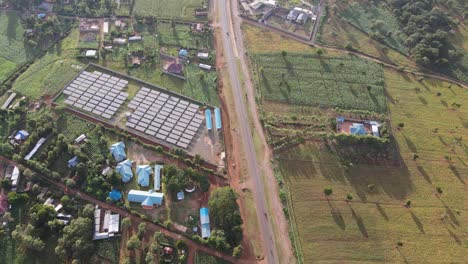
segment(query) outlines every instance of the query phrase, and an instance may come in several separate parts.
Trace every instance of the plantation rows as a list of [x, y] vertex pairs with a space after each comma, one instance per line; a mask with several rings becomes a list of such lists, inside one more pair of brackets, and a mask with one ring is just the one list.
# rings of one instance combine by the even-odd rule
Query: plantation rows
[[289, 54], [285, 56], [278, 54], [259, 54], [254, 57], [259, 69], [259, 83], [263, 98], [267, 100], [286, 102], [293, 104], [312, 105], [318, 105], [350, 109], [369, 110], [379, 112], [385, 112], [387, 108], [384, 92], [384, 86], [383, 70], [380, 65], [352, 57], [330, 58], [320, 58], [304, 54]]

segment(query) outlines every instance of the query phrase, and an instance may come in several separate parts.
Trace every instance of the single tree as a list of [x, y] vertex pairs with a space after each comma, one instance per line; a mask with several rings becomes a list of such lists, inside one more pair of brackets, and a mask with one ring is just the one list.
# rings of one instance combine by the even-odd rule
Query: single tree
[[324, 188], [324, 191], [323, 191], [326, 197], [329, 197], [333, 192], [332, 188]]

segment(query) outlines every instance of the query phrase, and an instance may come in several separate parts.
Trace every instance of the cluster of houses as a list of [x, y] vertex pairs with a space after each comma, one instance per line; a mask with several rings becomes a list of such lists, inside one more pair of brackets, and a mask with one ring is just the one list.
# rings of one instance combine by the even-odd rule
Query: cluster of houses
[[94, 227], [93, 240], [98, 240], [110, 238], [115, 236], [120, 233], [120, 214], [114, 214], [109, 210], [104, 210], [100, 209], [96, 204], [94, 214]]
[[293, 7], [289, 12], [286, 18], [290, 22], [298, 24], [303, 25], [307, 22], [308, 19], [312, 19], [314, 22], [317, 18], [313, 11], [299, 7]]
[[[162, 54], [161, 55], [169, 60], [169, 63], [163, 66], [163, 72], [167, 74], [178, 76], [183, 76], [184, 63], [190, 63], [190, 51], [184, 48], [180, 48], [178, 52], [178, 57], [172, 57], [168, 55]], [[209, 52], [203, 51], [198, 51], [196, 57], [196, 59], [201, 62], [197, 63], [199, 68], [208, 71], [212, 70], [213, 66], [207, 64], [202, 62], [210, 59]]]

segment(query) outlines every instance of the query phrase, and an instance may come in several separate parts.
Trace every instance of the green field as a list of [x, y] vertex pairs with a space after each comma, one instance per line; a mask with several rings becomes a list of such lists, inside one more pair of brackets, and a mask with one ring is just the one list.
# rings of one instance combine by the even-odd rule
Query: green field
[[80, 69], [72, 66], [83, 66], [84, 64], [76, 60], [75, 56], [78, 40], [78, 30], [73, 30], [69, 36], [57, 44], [50, 48], [46, 55], [40, 58], [31, 65], [15, 82], [12, 89], [24, 95], [34, 99], [38, 99], [44, 95], [54, 95], [64, 87], [66, 83], [72, 79], [78, 73]]
[[288, 53], [285, 57], [280, 53], [260, 53], [254, 55], [253, 60], [257, 67], [260, 91], [263, 99], [273, 101], [284, 102], [292, 104], [337, 107], [348, 109], [370, 110], [377, 112], [386, 112], [387, 108], [384, 94], [383, 79], [383, 71], [381, 65], [351, 56], [332, 57], [310, 53]]
[[[461, 137], [468, 133], [467, 113], [465, 109], [453, 107], [452, 102], [468, 101], [468, 93], [463, 88], [432, 80], [417, 81], [411, 76], [403, 76], [396, 72], [386, 71], [385, 76], [388, 89], [389, 105], [393, 128], [403, 121], [405, 128], [394, 131], [403, 163], [403, 167], [382, 167], [363, 165], [343, 166], [341, 159], [319, 144], [302, 145], [279, 154], [278, 169], [286, 181], [292, 203], [289, 210], [299, 243], [298, 249], [305, 263], [313, 263], [318, 261], [338, 263], [345, 262], [367, 263], [374, 262], [415, 262], [419, 263], [444, 262], [463, 262], [468, 250], [466, 227], [468, 212], [465, 201], [468, 161], [466, 146]], [[333, 188], [333, 193], [327, 200], [323, 193], [325, 187]], [[435, 190], [439, 185], [444, 191], [440, 198], [436, 197]], [[354, 197], [349, 204], [344, 201], [348, 193]], [[411, 199], [411, 207], [407, 208], [402, 205]], [[417, 153], [420, 157], [414, 162], [412, 153]], [[402, 246], [396, 248], [397, 242], [403, 242]]]
[[173, 26], [169, 23], [158, 23], [156, 29], [156, 33], [158, 36], [158, 41], [160, 46], [174, 46], [179, 48], [181, 47], [193, 49], [212, 49], [213, 45], [213, 38], [212, 34], [204, 35], [198, 35], [190, 33], [190, 27], [187, 25], [175, 24], [177, 25]]
[[396, 34], [400, 28], [398, 22], [386, 5], [385, 3], [370, 5], [368, 3], [360, 2], [354, 2], [350, 5], [346, 5], [348, 7], [339, 14], [351, 23], [368, 34], [377, 33], [381, 35], [384, 42], [391, 47], [405, 54], [408, 53], [403, 40], [403, 39]]
[[191, 21], [196, 20], [195, 13], [195, 8], [200, 8], [206, 5], [207, 0], [136, 0], [135, 2], [134, 13], [138, 15], [145, 16], [155, 16], [159, 18], [174, 18], [183, 20], [187, 20]]
[[230, 263], [220, 259], [219, 259], [213, 256], [198, 252], [196, 252], [195, 257], [194, 264], [227, 264]]
[[4, 81], [7, 77], [13, 73], [22, 65], [33, 58], [39, 52], [26, 46], [23, 37], [24, 29], [21, 23], [20, 17], [18, 16], [16, 12], [0, 11], [0, 65], [2, 66], [0, 70], [0, 82]]

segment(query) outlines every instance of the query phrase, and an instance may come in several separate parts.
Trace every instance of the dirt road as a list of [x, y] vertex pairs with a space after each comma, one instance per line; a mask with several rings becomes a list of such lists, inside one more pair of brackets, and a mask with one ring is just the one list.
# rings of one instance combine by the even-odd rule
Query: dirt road
[[[271, 152], [268, 146], [260, 123], [255, 100], [255, 88], [250, 78], [250, 73], [245, 55], [245, 50], [240, 26], [241, 20], [237, 13], [237, 1], [215, 1], [216, 17], [220, 19], [215, 23], [221, 27], [223, 48], [232, 91], [234, 99], [234, 109], [226, 109], [236, 113], [238, 122], [238, 130], [244, 150], [248, 172], [250, 178], [249, 185], [254, 195], [258, 219], [266, 263], [288, 263], [294, 260], [288, 234], [288, 226], [281, 208], [276, 181], [270, 164]], [[262, 145], [262, 160], [257, 160], [253, 138], [253, 132], [249, 125], [252, 120], [257, 135]], [[266, 198], [270, 200], [271, 209], [269, 210]], [[251, 118], [249, 120], [248, 109], [250, 109]], [[246, 96], [248, 105], [243, 101]], [[262, 172], [266, 177], [262, 180]], [[242, 77], [244, 83], [240, 82]], [[245, 88], [244, 94], [243, 84]]]
[[[184, 236], [172, 231], [155, 224], [150, 221], [144, 220], [139, 217], [139, 216], [131, 214], [131, 213], [117, 206], [103, 202], [87, 194], [83, 193], [78, 190], [69, 188], [64, 184], [60, 182], [57, 182], [45, 176], [38, 174], [38, 176], [52, 185], [64, 191], [68, 195], [74, 196], [86, 201], [89, 203], [99, 205], [102, 209], [110, 210], [132, 220], [133, 225], [137, 225], [140, 223], [145, 222], [147, 227], [147, 231], [155, 232], [157, 231], [162, 233], [166, 236], [170, 237], [176, 240], [181, 240], [185, 242], [189, 248], [190, 251], [199, 251], [211, 255], [215, 256], [231, 263], [239, 263], [239, 260], [231, 256], [215, 250], [206, 246], [196, 243]], [[0, 160], [3, 160], [12, 164], [17, 165], [15, 162], [0, 156]]]

